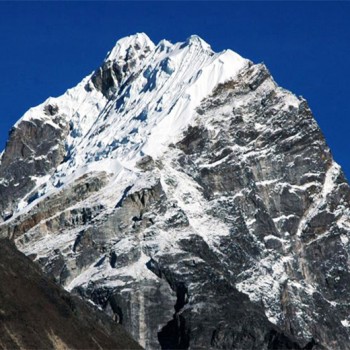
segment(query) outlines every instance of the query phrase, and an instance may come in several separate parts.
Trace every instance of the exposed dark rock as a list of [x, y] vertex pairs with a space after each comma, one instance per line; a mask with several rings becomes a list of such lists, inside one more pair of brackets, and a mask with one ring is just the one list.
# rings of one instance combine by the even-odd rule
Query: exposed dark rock
[[57, 166], [62, 162], [65, 152], [64, 142], [68, 134], [68, 126], [63, 118], [59, 117], [55, 121], [51, 120], [50, 123], [39, 119], [28, 121], [24, 120], [11, 130], [5, 150], [1, 157], [0, 178], [5, 180], [5, 182], [0, 182], [0, 221], [5, 220], [9, 218], [9, 214], [18, 202], [18, 200], [28, 193], [34, 187], [35, 181], [31, 178], [43, 176], [47, 174], [53, 173]]
[[46, 115], [53, 116], [58, 113], [59, 109], [59, 107], [55, 104], [48, 104], [44, 107], [44, 111]]

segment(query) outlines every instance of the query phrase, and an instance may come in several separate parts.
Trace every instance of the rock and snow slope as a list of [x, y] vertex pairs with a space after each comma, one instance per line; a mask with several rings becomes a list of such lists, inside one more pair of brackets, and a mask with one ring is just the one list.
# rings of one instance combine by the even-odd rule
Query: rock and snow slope
[[298, 348], [349, 348], [349, 275], [350, 190], [339, 166], [335, 164], [306, 102], [277, 86], [264, 65], [255, 65], [229, 50], [217, 54], [199, 37], [193, 36], [183, 43], [173, 44], [163, 40], [156, 47], [145, 34], [137, 34], [120, 40], [95, 72], [59, 98], [51, 98], [26, 113], [13, 128], [0, 164], [0, 208], [2, 219], [0, 234], [12, 238], [21, 250], [35, 259], [66, 288], [92, 300], [123, 325], [141, 345], [147, 348], [245, 348], [249, 349]]

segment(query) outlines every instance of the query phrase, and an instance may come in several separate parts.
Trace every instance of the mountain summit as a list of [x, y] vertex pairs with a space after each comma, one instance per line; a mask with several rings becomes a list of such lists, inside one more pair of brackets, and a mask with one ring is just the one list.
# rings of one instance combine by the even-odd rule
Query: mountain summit
[[349, 348], [350, 322], [348, 306], [350, 302], [349, 240], [350, 236], [350, 189], [340, 168], [333, 160], [330, 151], [306, 101], [279, 87], [263, 64], [255, 64], [230, 50], [216, 53], [199, 36], [192, 36], [184, 42], [173, 44], [163, 39], [157, 46], [144, 34], [137, 34], [118, 41], [98, 69], [60, 97], [47, 99], [43, 104], [29, 110], [13, 127], [0, 164], [0, 235], [14, 240], [18, 248], [38, 262], [44, 271], [67, 289], [95, 303], [122, 325], [145, 349], [164, 349], [306, 349]]

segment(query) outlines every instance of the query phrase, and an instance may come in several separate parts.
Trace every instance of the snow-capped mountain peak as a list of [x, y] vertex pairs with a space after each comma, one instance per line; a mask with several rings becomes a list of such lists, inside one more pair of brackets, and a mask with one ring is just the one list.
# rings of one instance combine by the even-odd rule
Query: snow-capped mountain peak
[[197, 35], [175, 45], [164, 39], [155, 46], [144, 33], [120, 39], [98, 69], [60, 97], [50, 98], [40, 105], [29, 110], [14, 127], [0, 163], [0, 234], [12, 238], [23, 252], [32, 256], [65, 287], [100, 305], [104, 310], [122, 323], [144, 347], [151, 349], [164, 348], [253, 348], [257, 349], [294, 348], [347, 348], [349, 336], [350, 270], [350, 188], [331, 154], [306, 102], [277, 85], [264, 64], [254, 64], [231, 50], [216, 53]]
[[211, 50], [211, 46], [200, 37], [197, 35], [192, 35], [186, 39], [186, 44], [191, 45], [197, 45], [201, 46], [204, 50]]
[[118, 61], [121, 57], [124, 58], [131, 59], [132, 55], [135, 51], [139, 51], [143, 53], [149, 51], [153, 50], [155, 46], [149, 37], [144, 33], [138, 33], [119, 39], [114, 47], [107, 55], [105, 61]]
[[[69, 128], [68, 135], [65, 141], [65, 161], [59, 165], [48, 183], [52, 183], [52, 189], [46, 188], [43, 193], [48, 193], [58, 185], [70, 183], [83, 174], [97, 168], [105, 168], [107, 159], [114, 159], [118, 167], [107, 166], [107, 172], [119, 172], [122, 167], [135, 170], [135, 165], [143, 156], [148, 155], [156, 158], [161, 155], [169, 144], [176, 141], [193, 119], [195, 110], [203, 98], [209, 95], [217, 85], [234, 78], [241, 69], [247, 65], [249, 61], [229, 50], [218, 53], [214, 53], [208, 44], [196, 35], [190, 37], [185, 42], [174, 44], [162, 40], [156, 47], [146, 34], [140, 33], [120, 39], [104, 61], [101, 67], [85, 79], [76, 87], [57, 98], [50, 98], [42, 104], [28, 111], [15, 126], [20, 127], [21, 121], [39, 120], [56, 128]], [[22, 210], [26, 205], [26, 198], [19, 203], [18, 209]]]

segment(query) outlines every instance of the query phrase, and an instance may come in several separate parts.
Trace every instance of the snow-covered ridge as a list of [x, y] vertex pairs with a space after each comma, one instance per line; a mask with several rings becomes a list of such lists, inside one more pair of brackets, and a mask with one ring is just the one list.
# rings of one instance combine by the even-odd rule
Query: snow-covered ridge
[[128, 36], [118, 40], [116, 44], [110, 52], [108, 52], [104, 62], [111, 61], [118, 61], [122, 57], [127, 57], [132, 55], [132, 48], [135, 48], [143, 53], [148, 47], [150, 51], [154, 50], [155, 45], [148, 36], [144, 33], [137, 33], [134, 35]]
[[[217, 85], [233, 78], [249, 61], [230, 50], [217, 53], [212, 51], [210, 45], [194, 34], [184, 42], [173, 44], [163, 39], [157, 46], [143, 32], [119, 40], [114, 47], [107, 55], [103, 63], [109, 67], [120, 67], [122, 74], [116, 85], [116, 90], [112, 97], [108, 98], [92, 83], [94, 73], [86, 77], [82, 82], [58, 98], [49, 97], [43, 104], [30, 109], [14, 126], [19, 127], [22, 121], [28, 121], [38, 119], [55, 127], [59, 127], [55, 121], [56, 114], [64, 118], [71, 128], [66, 142], [67, 160], [61, 164], [50, 181], [53, 187], [59, 183], [63, 185], [74, 180], [79, 175], [97, 168], [116, 174], [120, 171], [119, 164], [128, 169], [136, 171], [135, 163], [146, 154], [156, 158], [163, 153], [167, 145], [176, 140], [184, 129], [189, 125], [201, 100], [210, 94]], [[115, 169], [111, 166], [106, 167], [105, 159], [116, 159], [118, 164]], [[48, 108], [57, 110], [57, 114], [48, 113]], [[116, 74], [113, 70], [110, 75], [117, 81]]]

